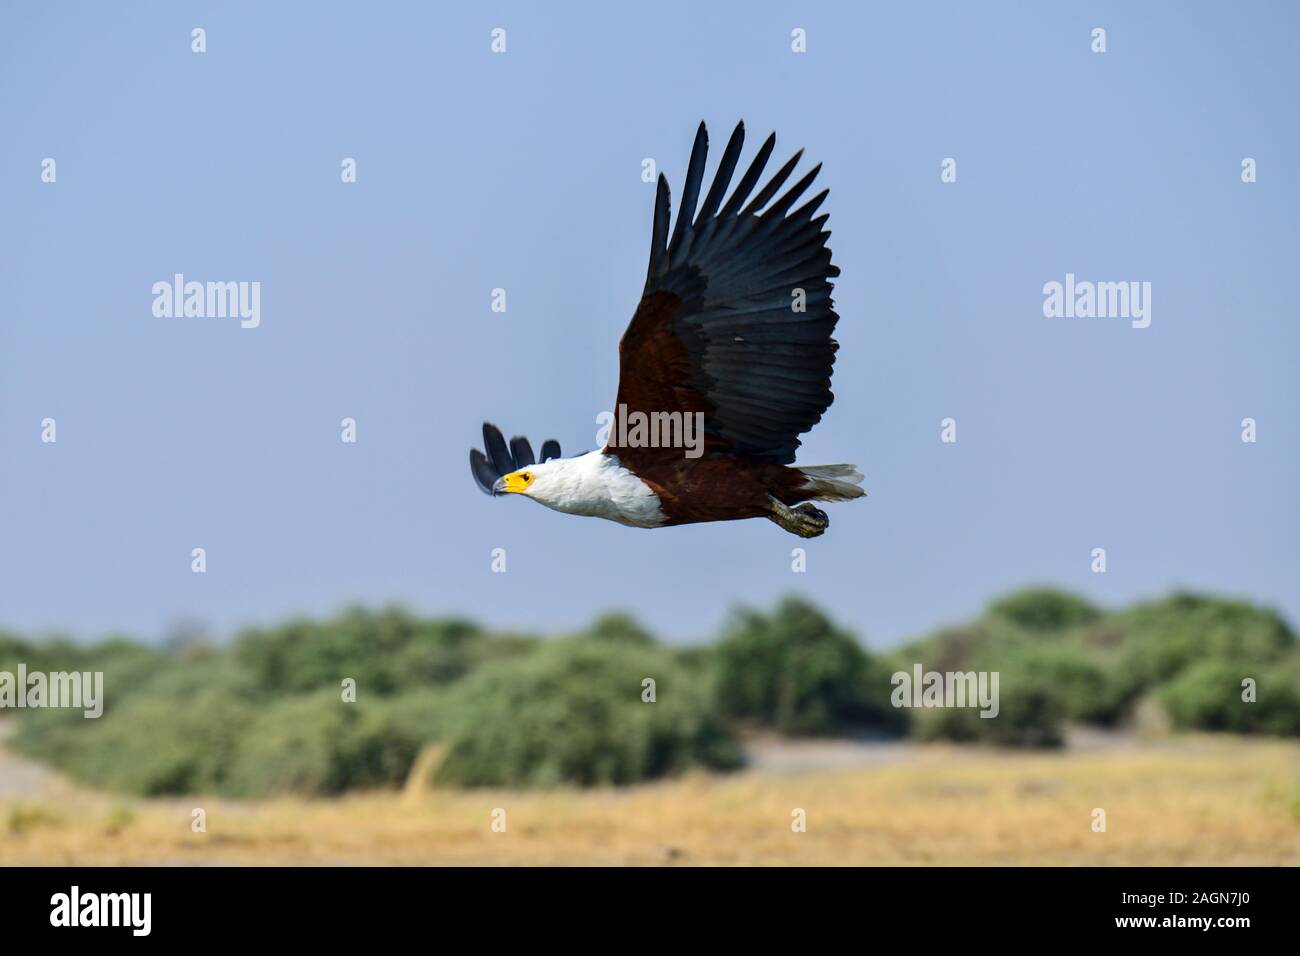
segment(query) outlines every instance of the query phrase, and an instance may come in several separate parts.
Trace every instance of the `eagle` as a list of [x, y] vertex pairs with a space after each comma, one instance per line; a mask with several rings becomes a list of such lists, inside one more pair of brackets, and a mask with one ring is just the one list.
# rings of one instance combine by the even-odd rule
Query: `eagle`
[[699, 210], [709, 138], [703, 121], [695, 136], [678, 216], [670, 234], [671, 200], [667, 177], [658, 176], [647, 278], [640, 302], [619, 343], [619, 382], [608, 440], [602, 449], [565, 459], [556, 440], [547, 440], [538, 459], [526, 437], [505, 438], [495, 424], [483, 423], [484, 450], [470, 450], [471, 471], [480, 489], [491, 495], [519, 494], [563, 513], [598, 517], [641, 528], [766, 517], [788, 532], [810, 539], [824, 533], [830, 521], [812, 502], [846, 501], [863, 496], [862, 475], [855, 465], [793, 466], [801, 435], [815, 426], [834, 399], [829, 385], [837, 349], [832, 279], [840, 274], [827, 245], [826, 214], [816, 214], [830, 191], [825, 189], [791, 212], [821, 170], [819, 163], [773, 201], [803, 156], [800, 150], [755, 193], [777, 140], [769, 135], [724, 203], [745, 142], [743, 120], [731, 135]]

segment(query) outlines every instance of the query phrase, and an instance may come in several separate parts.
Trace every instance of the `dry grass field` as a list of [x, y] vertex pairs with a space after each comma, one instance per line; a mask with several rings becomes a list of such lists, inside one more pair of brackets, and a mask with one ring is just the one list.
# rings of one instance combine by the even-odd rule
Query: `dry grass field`
[[[81, 791], [52, 776], [35, 772], [17, 793], [16, 775], [34, 771], [10, 754], [0, 759], [0, 864], [165, 865], [281, 864], [810, 865], [865, 864], [902, 865], [1157, 865], [1300, 864], [1300, 744], [1227, 737], [1188, 737], [1145, 743], [1132, 740], [1050, 754], [1012, 753], [942, 746], [897, 746], [884, 758], [840, 769], [758, 769], [730, 776], [705, 776], [622, 790], [529, 792], [474, 791], [371, 793], [330, 800], [281, 800], [247, 803], [211, 799], [159, 800], [125, 799]], [[194, 807], [206, 810], [207, 832], [190, 831]], [[1092, 832], [1092, 811], [1106, 810], [1106, 833]], [[806, 811], [807, 832], [791, 831], [795, 808]], [[505, 809], [506, 832], [492, 832], [492, 812]]]

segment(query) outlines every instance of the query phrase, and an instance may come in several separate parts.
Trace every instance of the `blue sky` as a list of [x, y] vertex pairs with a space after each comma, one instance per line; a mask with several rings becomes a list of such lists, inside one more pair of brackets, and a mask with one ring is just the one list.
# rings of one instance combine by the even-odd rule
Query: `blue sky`
[[[1251, 596], [1300, 621], [1297, 255], [1297, 8], [1289, 4], [977, 4], [815, 5], [665, 2], [650, 5], [500, 4], [458, 11], [431, 4], [6, 4], [0, 14], [0, 241], [4, 306], [0, 340], [0, 627], [92, 637], [118, 630], [155, 639], [184, 619], [221, 633], [298, 612], [327, 613], [350, 601], [465, 613], [495, 625], [551, 630], [578, 627], [603, 608], [627, 607], [672, 640], [710, 637], [731, 607], [798, 590], [880, 645], [971, 615], [998, 593], [1031, 582], [1053, 582], [1113, 605], [1181, 586]], [[830, 508], [830, 533], [805, 544], [761, 520], [644, 532], [479, 494], [465, 464], [483, 419], [575, 452], [594, 446], [596, 414], [614, 403], [617, 343], [643, 285], [654, 196], [640, 163], [652, 156], [679, 193], [696, 123], [709, 122], [715, 156], [739, 117], [750, 131], [746, 157], [774, 129], [779, 160], [801, 147], [824, 167], [841, 318], [832, 410], [805, 440], [801, 462], [858, 462], [871, 497]], [[261, 323], [153, 317], [151, 284], [179, 272], [198, 280], [261, 282]], [[1042, 285], [1070, 272], [1085, 280], [1152, 282], [1152, 323], [1043, 317]], [[791, 547], [807, 546], [808, 572], [791, 573]], [[358, 420], [357, 444], [339, 441], [342, 417]], [[191, 548], [206, 548], [208, 573], [190, 573]], [[1258, 161], [1258, 182], [1241, 183], [1242, 157]], [[357, 159], [358, 182], [340, 182], [342, 158]], [[1107, 53], [1090, 52], [1092, 28], [1107, 29]], [[939, 182], [944, 157], [957, 159], [957, 183]], [[1245, 416], [1258, 420], [1258, 442], [1239, 440]], [[958, 442], [940, 442], [942, 418], [956, 419]], [[507, 53], [490, 52], [492, 28], [506, 29]], [[507, 313], [489, 310], [494, 287], [507, 289]], [[490, 572], [495, 547], [507, 549], [508, 573]], [[807, 54], [790, 51], [793, 28], [807, 30]], [[57, 420], [57, 444], [40, 441], [43, 418]], [[192, 28], [206, 29], [207, 53], [191, 53]], [[1107, 549], [1106, 574], [1089, 569], [1094, 547]], [[57, 183], [40, 182], [44, 158], [57, 160]]]

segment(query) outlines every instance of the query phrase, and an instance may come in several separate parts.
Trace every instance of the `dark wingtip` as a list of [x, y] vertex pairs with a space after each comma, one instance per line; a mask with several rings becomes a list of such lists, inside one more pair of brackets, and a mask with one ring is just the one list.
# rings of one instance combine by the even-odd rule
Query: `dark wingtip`
[[512, 472], [516, 469], [513, 457], [501, 431], [493, 424], [485, 422], [483, 426], [483, 433], [486, 455], [499, 476]]
[[471, 471], [476, 483], [483, 492], [491, 496], [493, 492], [492, 487], [498, 477], [484, 454], [477, 449], [471, 449], [469, 455]]
[[532, 446], [526, 437], [514, 436], [507, 444], [500, 429], [492, 423], [484, 422], [482, 427], [484, 450], [471, 449], [469, 455], [472, 475], [480, 489], [490, 496], [494, 494], [493, 488], [498, 478], [534, 464], [539, 460], [544, 462], [561, 456], [559, 443], [554, 439], [549, 439], [542, 445], [540, 459], [534, 457]]
[[534, 464], [536, 460], [530, 443], [525, 436], [513, 436], [510, 441], [509, 445], [516, 469], [525, 468]]

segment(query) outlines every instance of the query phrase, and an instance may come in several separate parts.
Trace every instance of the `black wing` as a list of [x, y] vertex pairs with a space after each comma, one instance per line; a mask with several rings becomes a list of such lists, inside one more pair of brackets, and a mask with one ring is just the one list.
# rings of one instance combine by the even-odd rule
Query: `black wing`
[[661, 410], [692, 407], [701, 396], [705, 402], [705, 432], [725, 441], [735, 454], [782, 463], [793, 462], [800, 435], [811, 428], [833, 401], [830, 382], [837, 345], [831, 335], [838, 319], [833, 307], [831, 279], [840, 274], [827, 247], [826, 215], [814, 216], [829, 191], [824, 189], [797, 210], [789, 210], [812, 183], [821, 167], [816, 166], [773, 202], [802, 155], [798, 152], [750, 199], [775, 145], [775, 133], [768, 137], [726, 203], [722, 203], [744, 143], [744, 122], [738, 124], [724, 151], [713, 182], [696, 215], [708, 149], [706, 125], [698, 126], [675, 228], [669, 241], [670, 193], [665, 176], [659, 177], [649, 268], [641, 305], [621, 343], [620, 396], [627, 395], [629, 407], [652, 401]]

